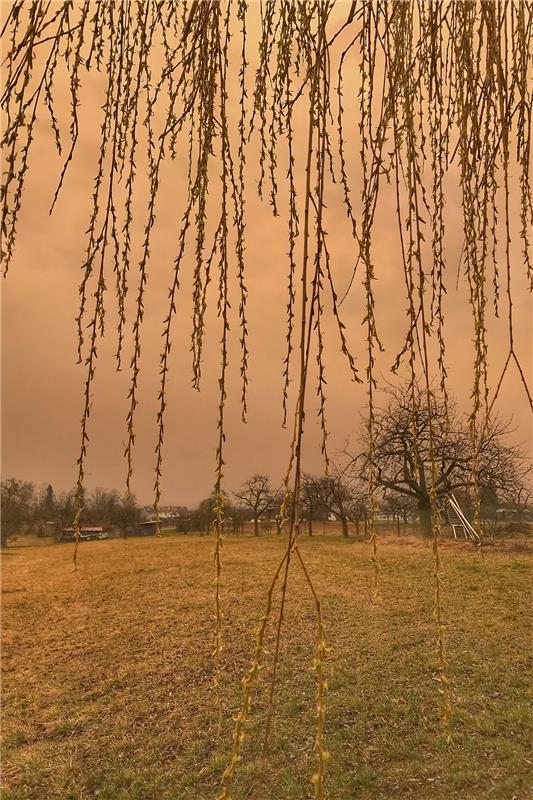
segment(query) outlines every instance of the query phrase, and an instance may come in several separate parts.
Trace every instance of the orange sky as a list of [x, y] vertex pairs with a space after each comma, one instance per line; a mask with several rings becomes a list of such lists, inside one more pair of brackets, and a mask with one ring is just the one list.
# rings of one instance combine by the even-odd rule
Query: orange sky
[[[19, 226], [15, 260], [2, 292], [2, 473], [67, 490], [75, 483], [84, 369], [76, 364], [76, 316], [86, 227], [90, 213], [89, 194], [95, 170], [101, 81], [85, 74], [81, 135], [66, 187], [51, 218], [47, 212], [61, 165], [46, 122], [38, 124]], [[231, 491], [253, 472], [268, 472], [279, 484], [287, 462], [289, 435], [281, 426], [282, 362], [285, 354], [286, 254], [286, 221], [272, 218], [267, 202], [260, 203], [255, 187], [258, 174], [258, 145], [253, 142], [248, 151], [247, 241], [250, 347], [251, 351], [248, 424], [240, 423], [238, 325], [232, 317], [225, 485]], [[192, 390], [189, 345], [191, 329], [191, 260], [186, 261], [174, 329], [164, 457], [163, 503], [196, 503], [210, 492], [214, 479], [220, 324], [212, 310], [208, 313], [202, 393]], [[148, 504], [152, 498], [156, 410], [161, 332], [184, 198], [181, 190], [185, 162], [166, 165], [157, 210], [144, 324], [140, 407], [138, 412], [134, 487], [139, 500]], [[100, 343], [87, 465], [87, 485], [123, 489], [125, 476], [124, 449], [129, 370], [115, 373], [112, 301], [109, 297], [109, 338]], [[407, 317], [392, 191], [384, 190], [376, 219], [374, 254], [376, 269], [377, 323], [387, 352], [377, 363], [385, 379], [406, 329]], [[445, 301], [450, 389], [466, 409], [472, 381], [472, 320], [463, 285], [455, 294], [455, 279], [462, 240], [461, 215], [453, 173], [447, 203], [448, 231], [446, 241], [449, 293]], [[331, 455], [343, 448], [348, 437], [355, 444], [365, 400], [365, 388], [352, 384], [331, 318], [326, 326], [328, 423]], [[338, 187], [329, 187], [327, 226], [339, 295], [344, 294], [356, 256]], [[514, 287], [517, 348], [531, 386], [531, 300], [521, 267], [517, 267]], [[513, 371], [502, 387], [500, 412], [513, 416], [517, 427], [515, 439], [531, 445], [531, 422], [526, 398]], [[359, 276], [342, 309], [351, 347], [363, 371], [365, 363], [363, 292]], [[310, 384], [303, 467], [310, 472], [322, 470], [313, 374]], [[489, 363], [494, 381], [507, 355], [506, 321], [491, 321], [489, 329]], [[357, 203], [360, 188], [357, 182], [358, 136], [354, 123], [350, 130], [349, 161]], [[144, 219], [144, 203], [140, 203], [134, 234], [138, 254]], [[347, 109], [357, 89], [356, 71], [344, 90]], [[297, 117], [298, 154], [302, 150], [303, 119]]]

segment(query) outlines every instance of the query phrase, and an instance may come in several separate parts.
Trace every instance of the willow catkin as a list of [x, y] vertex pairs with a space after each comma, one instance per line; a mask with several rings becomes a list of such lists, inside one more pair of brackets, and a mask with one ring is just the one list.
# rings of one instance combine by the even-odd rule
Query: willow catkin
[[[89, 351], [85, 361], [87, 372], [81, 428], [81, 441], [76, 489], [76, 513], [74, 527], [76, 540], [73, 559], [76, 567], [80, 532], [80, 521], [83, 507], [82, 503], [88, 435], [87, 429], [91, 408], [91, 397], [97, 358], [97, 335], [104, 335], [104, 293], [106, 289], [105, 274], [105, 256], [111, 239], [117, 243], [115, 225], [116, 217], [114, 192], [116, 177], [119, 115], [116, 111], [122, 81], [122, 61], [120, 57], [120, 49], [114, 41], [110, 43], [108, 58], [109, 79], [102, 128], [102, 141], [91, 221], [89, 245], [92, 249], [85, 264], [85, 274], [80, 288], [81, 302], [78, 320], [79, 343], [78, 350], [80, 359], [82, 355], [83, 337], [81, 326], [85, 311], [86, 293], [87, 282], [93, 271], [94, 262], [99, 260], [97, 284], [93, 313], [89, 326]], [[104, 182], [104, 164], [107, 155], [109, 162], [103, 220], [98, 233], [96, 233], [99, 214], [99, 202], [101, 188]], [[109, 24], [113, 24], [112, 9]], [[109, 155], [107, 151], [109, 141], [111, 142]], [[116, 36], [120, 35], [117, 25]]]
[[[444, 643], [444, 630], [442, 592], [442, 573], [439, 547], [440, 521], [436, 495], [436, 462], [432, 416], [432, 393], [430, 387], [426, 310], [426, 279], [423, 266], [423, 214], [427, 209], [425, 198], [420, 199], [420, 158], [425, 156], [423, 150], [417, 151], [417, 124], [413, 99], [414, 76], [410, 49], [412, 21], [404, 7], [390, 21], [387, 32], [393, 56], [390, 89], [394, 94], [396, 85], [401, 87], [400, 96], [390, 105], [394, 140], [394, 163], [397, 211], [401, 250], [407, 292], [410, 324], [405, 344], [397, 357], [395, 369], [405, 353], [409, 357], [411, 408], [410, 412], [412, 445], [416, 462], [422, 464], [418, 438], [419, 401], [417, 390], [416, 364], [418, 358], [423, 373], [429, 425], [429, 452], [431, 479], [429, 488], [433, 542], [434, 570], [434, 616], [436, 627], [436, 640], [438, 676], [443, 700], [442, 705], [444, 723], [447, 730], [450, 714], [449, 684]], [[404, 224], [399, 188], [402, 175], [407, 181], [407, 218]]]
[[441, 6], [431, 4], [427, 9], [427, 16], [425, 22], [427, 33], [427, 69], [425, 75], [429, 121], [432, 183], [431, 188], [431, 246], [432, 264], [431, 268], [432, 284], [431, 315], [430, 326], [436, 324], [439, 353], [438, 364], [440, 387], [445, 403], [447, 403], [447, 381], [446, 352], [444, 329], [445, 318], [443, 305], [446, 292], [445, 274], [446, 268], [444, 246], [444, 211], [445, 201], [443, 183], [449, 140], [443, 100], [445, 59], [443, 43], [439, 34], [443, 23]]
[[216, 542], [214, 558], [215, 562], [215, 609], [216, 623], [214, 641], [215, 645], [214, 650], [215, 666], [214, 683], [217, 693], [218, 715], [218, 726], [220, 731], [222, 723], [222, 702], [220, 681], [222, 641], [221, 576], [221, 556], [224, 504], [222, 488], [224, 461], [225, 430], [224, 425], [227, 394], [226, 389], [226, 375], [228, 364], [228, 269], [228, 203], [230, 159], [230, 151], [227, 127], [226, 104], [226, 75], [228, 60], [229, 20], [227, 15], [224, 26], [225, 39], [222, 44], [220, 26], [217, 32], [217, 48], [219, 53], [220, 95], [220, 113], [222, 124], [221, 144], [222, 168], [222, 195], [219, 273], [219, 300], [218, 311], [222, 321], [221, 350], [221, 361], [219, 383], [218, 441], [216, 453], [215, 507], [215, 530]]
[[246, 22], [248, 6], [246, 0], [239, 0], [237, 17], [241, 24], [241, 56], [239, 73], [240, 99], [239, 103], [240, 111], [238, 130], [239, 141], [237, 158], [238, 166], [238, 174], [234, 189], [235, 223], [237, 230], [236, 252], [237, 258], [237, 270], [239, 290], [239, 310], [241, 361], [240, 371], [241, 375], [241, 418], [245, 423], [247, 416], [248, 358], [249, 360], [248, 345], [247, 301], [248, 290], [246, 286], [245, 269], [245, 178], [246, 153], [245, 148], [246, 138], [245, 134], [246, 120], [246, 101], [247, 97], [246, 82], [248, 61], [247, 54]]
[[[116, 291], [118, 304], [118, 338], [116, 354], [117, 370], [121, 370], [124, 333], [127, 323], [125, 302], [128, 289], [128, 277], [131, 266], [131, 238], [133, 218], [133, 204], [135, 184], [137, 172], [136, 164], [138, 141], [139, 99], [143, 78], [148, 74], [148, 57], [155, 29], [155, 22], [148, 28], [148, 5], [142, 9], [138, 5], [133, 36], [135, 42], [139, 39], [139, 54], [135, 67], [132, 58], [128, 65], [125, 81], [127, 86], [134, 85], [131, 94], [122, 106], [122, 148], [121, 177], [127, 161], [129, 165], [126, 177], [126, 190], [124, 218], [122, 229], [122, 248], [120, 256], [121, 265], [118, 270]], [[131, 53], [135, 52], [132, 46]], [[131, 74], [135, 71], [135, 77]], [[128, 135], [130, 140], [128, 145]]]
[[[467, 137], [472, 144], [470, 154], [462, 152], [464, 203], [467, 231], [465, 252], [467, 269], [474, 278], [470, 295], [475, 310], [479, 365], [484, 372], [482, 305], [486, 304], [484, 254], [474, 255], [473, 232], [476, 227], [481, 249], [487, 250], [489, 234], [493, 243], [494, 301], [498, 294], [497, 262], [494, 248], [499, 224], [496, 194], [497, 170], [502, 172], [510, 145], [496, 132], [513, 128], [519, 169], [521, 238], [527, 274], [530, 278], [528, 232], [532, 209], [529, 173], [531, 88], [531, 8], [525, 3], [454, 3], [445, 8], [403, 4], [404, 15], [413, 20], [408, 29], [412, 62], [425, 65], [412, 95], [420, 110], [425, 108], [424, 87], [427, 83], [427, 105], [433, 181], [434, 297], [441, 294], [443, 219], [442, 177]], [[151, 54], [161, 41], [164, 49], [164, 66], [154, 83], [153, 102], [167, 90], [173, 105], [176, 85], [197, 74], [202, 78], [189, 98], [191, 111], [204, 91], [202, 122], [195, 130], [207, 139], [203, 154], [208, 153], [212, 104], [206, 95], [217, 82], [208, 79], [213, 70], [212, 52], [197, 43], [207, 42], [212, 3], [197, 4], [155, 3], [151, 8], [139, 3], [120, 10], [103, 1], [82, 3], [78, 11], [67, 2], [49, 9], [43, 4], [13, 3], [2, 31], [9, 44], [6, 61], [7, 85], [2, 99], [7, 115], [3, 144], [7, 166], [2, 189], [4, 264], [9, 267], [32, 138], [33, 115], [41, 105], [46, 109], [56, 142], [62, 143], [54, 108], [55, 78], [63, 64], [68, 71], [71, 96], [71, 141], [58, 186], [62, 186], [78, 140], [78, 95], [81, 63], [89, 70], [103, 66], [108, 46], [107, 33], [113, 27], [117, 52], [125, 54], [120, 105], [113, 108], [119, 119], [117, 157], [122, 175], [126, 161], [127, 133], [138, 110], [137, 92], [129, 90], [132, 74], [151, 69]], [[310, 80], [309, 45], [316, 33], [308, 23], [317, 12], [313, 3], [269, 5], [264, 6], [254, 111], [261, 120], [262, 154], [265, 173], [275, 177], [280, 133], [290, 121], [284, 89], [290, 79], [290, 62], [304, 85]], [[371, 25], [378, 36], [374, 49], [384, 55], [385, 79], [397, 68], [385, 21], [392, 7], [388, 2], [372, 8], [352, 3], [347, 18], [327, 43], [333, 54], [333, 40], [346, 26], [357, 34], [363, 28], [367, 39]], [[174, 112], [170, 129], [163, 137], [174, 157], [178, 128]], [[473, 157], [483, 158], [483, 186], [471, 181]], [[454, 152], [448, 152], [449, 131], [464, 128]], [[201, 348], [203, 304], [195, 305], [197, 317], [196, 336]], [[117, 281], [116, 295], [119, 305], [123, 302], [126, 267]], [[347, 182], [341, 135], [340, 172], [345, 193]], [[234, 13], [245, 31], [245, 4], [241, 2]], [[136, 146], [132, 137], [128, 171], [134, 172]], [[152, 103], [147, 82], [142, 92], [148, 114]], [[379, 162], [383, 144], [377, 138], [372, 146]], [[117, 82], [118, 59], [111, 64], [110, 79]], [[521, 378], [523, 371], [513, 348], [511, 359]], [[202, 211], [200, 206], [198, 252], [202, 251]], [[441, 359], [438, 369], [443, 370], [443, 336], [438, 331]], [[128, 223], [123, 230], [125, 255], [128, 251]], [[441, 331], [442, 319], [438, 316], [439, 302], [432, 309]], [[241, 109], [240, 138], [242, 143], [245, 112]], [[41, 54], [48, 47], [48, 57], [36, 58], [37, 46]], [[142, 275], [137, 303], [143, 302]], [[398, 79], [391, 100], [402, 90]], [[268, 97], [270, 77], [275, 85], [269, 101]], [[154, 135], [147, 137], [148, 151], [153, 147]], [[185, 54], [185, 41], [196, 42]], [[289, 36], [293, 40], [294, 58], [290, 55]], [[275, 52], [275, 70], [268, 66]], [[369, 87], [376, 82], [373, 73], [369, 75]], [[505, 36], [514, 46], [503, 46]], [[243, 338], [246, 312], [242, 310]], [[123, 329], [124, 308], [119, 313]], [[344, 111], [339, 105], [340, 126]], [[328, 132], [326, 149], [331, 156]], [[88, 262], [94, 249], [88, 248]]]
[[[320, 79], [319, 62], [323, 55], [317, 47], [313, 76], [313, 81], [310, 87], [306, 179], [302, 237], [303, 245], [301, 273], [300, 332], [299, 352], [300, 358], [300, 372], [297, 401], [295, 411], [295, 432], [294, 457], [291, 452], [291, 463], [294, 459], [293, 500], [287, 549], [281, 587], [281, 597], [277, 624], [265, 730], [262, 751], [264, 757], [267, 751], [273, 711], [274, 695], [279, 657], [282, 626], [284, 615], [290, 565], [293, 546], [299, 532], [300, 516], [301, 451], [304, 419], [304, 407], [308, 368], [311, 321], [308, 316], [312, 312], [308, 308], [308, 275], [311, 225], [312, 167], [316, 126], [316, 94]], [[315, 300], [315, 289], [319, 263], [315, 261], [315, 279], [312, 292], [312, 300]], [[322, 24], [322, 37], [325, 29]], [[311, 310], [315, 309], [312, 302]]]
[[[374, 375], [375, 361], [375, 346], [381, 347], [377, 331], [374, 309], [375, 304], [373, 290], [375, 274], [371, 253], [372, 232], [379, 182], [379, 171], [374, 154], [373, 107], [373, 99], [377, 26], [373, 24], [374, 10], [370, 5], [364, 11], [360, 37], [361, 63], [360, 112], [361, 157], [363, 172], [363, 185], [362, 194], [363, 216], [361, 234], [361, 258], [365, 272], [363, 281], [366, 310], [364, 321], [366, 325], [367, 363], [366, 371], [368, 398], [368, 504], [370, 512], [368, 523], [372, 553], [374, 595], [378, 593], [379, 577], [379, 564], [377, 550], [377, 533], [375, 524], [376, 508], [376, 482], [374, 452], [374, 393], [376, 386]], [[376, 133], [379, 144], [384, 134], [385, 127], [380, 123]]]
[[[318, 240], [311, 294], [311, 304], [308, 310], [308, 277], [310, 222], [312, 199], [311, 176], [314, 134], [316, 129], [321, 155], [319, 159], [318, 186], [323, 185], [324, 153], [324, 138], [320, 139], [320, 129], [315, 116], [315, 95], [320, 84], [320, 67], [324, 54], [322, 49], [325, 36], [325, 22], [329, 13], [329, 7], [325, 3], [321, 25], [322, 33], [317, 49], [313, 81], [310, 91], [305, 205], [303, 219], [303, 246], [301, 280], [302, 289], [300, 325], [300, 377], [298, 397], [296, 404], [294, 434], [289, 469], [294, 465], [294, 484], [290, 526], [285, 553], [276, 573], [275, 580], [281, 575], [281, 598], [276, 628], [273, 660], [262, 754], [266, 757], [271, 727], [281, 634], [292, 553], [300, 530], [300, 490], [302, 443], [305, 394], [307, 379], [313, 316], [321, 314], [317, 288], [320, 280], [320, 257], [323, 234], [320, 218], [316, 227]], [[318, 727], [317, 736], [318, 770], [313, 776], [316, 798], [322, 798], [327, 755], [323, 742], [325, 710], [325, 682], [323, 678], [322, 664], [324, 648], [324, 633], [319, 602], [316, 607], [319, 621], [317, 630], [318, 642], [315, 663], [318, 683], [317, 720]], [[258, 650], [246, 679], [243, 703], [237, 719], [232, 756], [224, 774], [224, 791], [221, 797], [228, 798], [236, 766], [238, 762], [244, 733], [242, 727], [248, 715], [251, 693], [251, 686], [258, 669]], [[262, 638], [271, 608], [273, 584], [269, 590], [267, 602], [267, 611], [259, 630]], [[317, 218], [322, 215], [322, 199], [319, 187]], [[305, 566], [299, 553], [299, 560], [305, 570]], [[285, 491], [284, 503], [287, 495]]]
[[511, 40], [516, 51], [516, 55], [511, 66], [518, 95], [518, 116], [516, 138], [516, 159], [520, 167], [520, 215], [521, 225], [520, 236], [523, 247], [522, 252], [527, 276], [533, 286], [533, 267], [530, 254], [530, 232], [533, 227], [533, 209], [530, 166], [532, 117], [531, 112], [533, 104], [533, 88], [531, 78], [531, 50], [528, 44], [533, 38], [533, 16], [524, 2], [511, 5]]

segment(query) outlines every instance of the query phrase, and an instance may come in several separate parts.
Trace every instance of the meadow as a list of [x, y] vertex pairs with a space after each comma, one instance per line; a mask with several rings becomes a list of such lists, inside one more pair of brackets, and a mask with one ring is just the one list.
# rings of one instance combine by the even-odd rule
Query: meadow
[[[72, 544], [12, 544], [3, 555], [3, 800], [208, 800], [218, 796], [242, 691], [241, 680], [250, 663], [266, 590], [284, 548], [280, 536], [225, 537], [223, 552], [223, 725], [218, 734], [211, 656], [214, 626], [212, 536], [185, 535], [151, 539], [111, 540], [82, 544], [78, 571], [72, 571]], [[443, 734], [435, 670], [432, 555], [430, 544], [412, 537], [385, 536], [380, 543], [380, 594], [373, 599], [369, 542], [327, 535], [302, 538], [301, 548], [322, 600], [328, 645], [327, 747], [330, 753], [326, 789], [329, 800], [411, 798], [415, 800], [526, 800], [533, 797], [532, 721], [527, 696], [531, 683], [531, 552], [507, 542], [487, 547], [484, 560], [475, 548], [465, 542], [443, 541], [446, 641], [453, 705], [451, 744]], [[290, 575], [270, 749], [266, 763], [260, 760], [271, 660], [261, 672], [232, 797], [261, 800], [299, 800], [313, 797], [315, 701], [315, 677], [311, 667], [315, 629], [314, 603], [296, 562]], [[273, 624], [266, 648], [273, 651]]]

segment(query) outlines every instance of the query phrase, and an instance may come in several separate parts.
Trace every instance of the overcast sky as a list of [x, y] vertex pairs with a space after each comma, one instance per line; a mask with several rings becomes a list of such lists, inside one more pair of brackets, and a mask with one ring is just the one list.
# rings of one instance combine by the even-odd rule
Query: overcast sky
[[[58, 492], [75, 484], [84, 375], [84, 367], [76, 365], [76, 317], [86, 230], [90, 211], [89, 196], [95, 170], [102, 83], [84, 75], [82, 135], [65, 187], [52, 218], [47, 212], [61, 165], [46, 123], [38, 124], [19, 226], [15, 260], [2, 292], [2, 474], [42, 483], [51, 483]], [[240, 423], [237, 304], [233, 302], [230, 357], [225, 486], [231, 491], [253, 472], [268, 472], [278, 484], [287, 464], [289, 436], [281, 427], [282, 362], [285, 355], [286, 255], [286, 220], [272, 217], [268, 204], [257, 198], [258, 150], [254, 142], [248, 150], [247, 234], [246, 249], [251, 357], [248, 424]], [[212, 309], [208, 314], [202, 393], [192, 390], [189, 346], [192, 322], [190, 296], [192, 260], [185, 264], [174, 330], [164, 461], [163, 503], [195, 504], [210, 492], [214, 479], [220, 323]], [[152, 494], [161, 331], [184, 198], [183, 189], [184, 162], [166, 165], [158, 204], [143, 332], [142, 370], [135, 453], [135, 491], [140, 502], [151, 503]], [[112, 356], [115, 348], [113, 301], [109, 296], [108, 337], [100, 343], [87, 465], [87, 487], [123, 488], [126, 470], [123, 459], [129, 368], [117, 374]], [[387, 352], [377, 361], [380, 373], [386, 380], [406, 329], [407, 313], [392, 192], [384, 191], [376, 219], [375, 245], [377, 322]], [[456, 177], [452, 174], [448, 188], [446, 245], [449, 293], [445, 301], [449, 388], [466, 409], [472, 385], [472, 321], [463, 282], [455, 293], [455, 282], [462, 241]], [[355, 448], [366, 391], [352, 382], [330, 316], [326, 325], [328, 422], [331, 454], [344, 448], [347, 438]], [[356, 256], [338, 187], [329, 187], [327, 222], [334, 274], [341, 297], [348, 285]], [[531, 384], [531, 299], [519, 265], [514, 283], [517, 349]], [[513, 416], [517, 429], [514, 439], [531, 446], [531, 425], [527, 402], [514, 370], [504, 383], [499, 407], [504, 416]], [[363, 292], [359, 275], [342, 309], [350, 344], [362, 371], [365, 365]], [[309, 394], [303, 467], [310, 472], [322, 470], [313, 373]], [[489, 328], [489, 358], [492, 380], [497, 378], [507, 354], [506, 322], [491, 320]], [[358, 198], [358, 137], [355, 125], [349, 130], [349, 164]], [[144, 223], [142, 196], [134, 232], [137, 256]], [[346, 86], [346, 107], [355, 99], [357, 75]], [[298, 154], [304, 134], [303, 119], [297, 118]], [[140, 172], [147, 166], [139, 159]]]

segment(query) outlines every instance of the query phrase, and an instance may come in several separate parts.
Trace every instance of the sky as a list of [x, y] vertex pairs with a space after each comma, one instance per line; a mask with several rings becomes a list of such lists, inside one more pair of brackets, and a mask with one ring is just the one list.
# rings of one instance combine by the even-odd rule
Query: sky
[[[14, 264], [2, 287], [2, 474], [53, 486], [57, 492], [71, 488], [76, 482], [84, 367], [77, 364], [76, 314], [86, 231], [90, 212], [90, 191], [95, 172], [102, 85], [102, 77], [83, 76], [80, 142], [63, 192], [52, 216], [47, 213], [62, 163], [55, 151], [47, 121], [38, 122], [20, 219]], [[229, 362], [225, 486], [230, 492], [255, 472], [269, 473], [275, 485], [280, 483], [287, 464], [290, 436], [282, 426], [282, 371], [286, 345], [286, 219], [272, 216], [267, 201], [261, 202], [257, 194], [259, 150], [254, 139], [248, 147], [246, 252], [250, 341], [248, 422], [241, 423], [235, 279], [231, 287], [232, 311]], [[220, 325], [212, 306], [208, 313], [201, 393], [191, 387], [191, 258], [185, 264], [174, 329], [164, 456], [161, 503], [193, 505], [209, 494], [214, 483]], [[158, 204], [142, 338], [142, 365], [134, 467], [134, 492], [141, 503], [151, 503], [152, 495], [161, 332], [184, 199], [183, 185], [186, 166], [182, 152], [175, 163], [166, 165]], [[90, 439], [86, 470], [88, 487], [124, 488], [126, 472], [124, 457], [129, 369], [117, 373], [114, 364], [116, 312], [109, 297], [107, 335], [100, 343], [89, 431]], [[394, 380], [389, 370], [406, 330], [407, 311], [392, 190], [384, 190], [377, 213], [374, 239], [377, 326], [386, 350], [376, 363], [381, 381]], [[446, 249], [449, 291], [445, 303], [449, 389], [466, 411], [472, 386], [472, 319], [463, 280], [455, 292], [455, 281], [462, 243], [461, 216], [456, 172], [451, 172], [448, 189]], [[330, 456], [357, 447], [367, 389], [352, 382], [329, 311], [325, 325], [328, 427]], [[348, 286], [357, 255], [345, 214], [339, 187], [329, 186], [326, 224], [334, 274], [340, 297]], [[517, 350], [531, 386], [532, 305], [520, 265], [514, 278], [515, 330]], [[514, 419], [514, 438], [531, 450], [531, 420], [527, 400], [514, 370], [504, 381], [498, 408], [503, 415]], [[350, 346], [362, 371], [365, 365], [364, 296], [359, 275], [341, 309]], [[320, 431], [316, 410], [315, 378], [312, 374], [306, 419], [303, 467], [306, 471], [321, 472]], [[506, 318], [489, 322], [489, 372], [494, 384], [507, 356]], [[349, 167], [354, 183], [354, 197], [359, 196], [358, 137], [355, 124], [347, 129]], [[305, 140], [305, 117], [296, 115], [298, 188], [302, 189], [302, 144]], [[134, 234], [138, 255], [144, 222], [144, 199], [140, 196]], [[355, 103], [358, 77], [355, 69], [345, 88], [345, 104]], [[229, 104], [235, 109], [237, 94], [230, 91]], [[68, 126], [66, 102], [61, 123]], [[126, 347], [131, 354], [131, 322]], [[213, 188], [212, 203], [216, 208], [217, 192]], [[147, 167], [140, 159], [139, 172]]]

